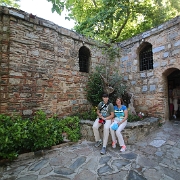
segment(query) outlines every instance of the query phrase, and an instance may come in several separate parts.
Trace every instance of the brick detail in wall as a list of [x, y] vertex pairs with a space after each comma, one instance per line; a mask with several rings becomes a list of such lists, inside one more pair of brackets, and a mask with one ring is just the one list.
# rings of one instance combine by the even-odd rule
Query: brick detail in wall
[[84, 37], [74, 32], [56, 25], [56, 24], [29, 14], [17, 9], [4, 7], [0, 7], [0, 15], [1, 19], [0, 24], [1, 41], [0, 52], [0, 62], [1, 66], [0, 75], [1, 80], [0, 85], [0, 113], [12, 114], [16, 113], [27, 117], [33, 116], [36, 111], [41, 109], [49, 115], [57, 114], [59, 116], [65, 116], [86, 110], [90, 107], [90, 105], [86, 98], [86, 94], [85, 89], [89, 73], [79, 72], [79, 58], [78, 60], [79, 49], [84, 45], [90, 50], [91, 54], [90, 64], [91, 72], [95, 67], [97, 65], [105, 63], [107, 57], [95, 44], [94, 40], [85, 39]]
[[[83, 36], [59, 26], [49, 21], [31, 15], [20, 10], [0, 6], [0, 81], [0, 113], [5, 113], [9, 114], [16, 113], [28, 117], [33, 115], [39, 109], [43, 109], [48, 115], [57, 114], [60, 116], [64, 116], [85, 110], [91, 105], [87, 102], [85, 89], [89, 74], [85, 73], [79, 72], [79, 61], [78, 56], [79, 50], [84, 44], [90, 51], [90, 73], [94, 70], [97, 65], [105, 65], [108, 60], [108, 56], [102, 53], [101, 47], [100, 49], [94, 40], [87, 39]], [[180, 69], [180, 16], [171, 20], [146, 32], [140, 34], [125, 41], [115, 44], [120, 50], [121, 58], [116, 58], [109, 69], [112, 71], [114, 69], [120, 73], [128, 87], [128, 91], [134, 95], [134, 104], [136, 112], [143, 112], [148, 115], [161, 117], [167, 119], [169, 110], [168, 103], [168, 85], [167, 76], [176, 70]], [[139, 71], [139, 60], [138, 53], [145, 42], [152, 44], [153, 58], [153, 70]]]

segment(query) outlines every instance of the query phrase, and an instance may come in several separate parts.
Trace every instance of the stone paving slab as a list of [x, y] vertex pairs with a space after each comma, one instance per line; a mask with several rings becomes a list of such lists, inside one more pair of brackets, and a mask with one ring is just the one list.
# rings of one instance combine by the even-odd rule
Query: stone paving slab
[[5, 180], [60, 180], [110, 180], [108, 179], [117, 180], [179, 180], [180, 174], [180, 123], [166, 122], [166, 123], [156, 131], [149, 135], [139, 142], [133, 145], [127, 145], [127, 151], [122, 153], [119, 151], [120, 147], [114, 149], [110, 146], [107, 147], [107, 153], [104, 155], [100, 155], [101, 147], [95, 148], [93, 142], [83, 140], [76, 143], [71, 143], [61, 146], [54, 146], [51, 150], [41, 151], [37, 153], [32, 153], [20, 155], [18, 159], [12, 162], [0, 166], [0, 179]]

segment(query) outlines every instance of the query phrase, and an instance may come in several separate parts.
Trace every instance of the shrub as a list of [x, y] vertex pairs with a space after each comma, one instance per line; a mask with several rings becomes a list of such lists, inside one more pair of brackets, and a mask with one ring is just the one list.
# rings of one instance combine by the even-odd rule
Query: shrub
[[109, 95], [110, 101], [115, 104], [116, 98], [118, 97], [122, 97], [126, 89], [126, 86], [124, 82], [123, 81], [122, 77], [116, 72], [114, 72], [109, 78], [109, 85], [114, 88], [114, 89], [113, 93]]
[[4, 115], [0, 115], [0, 157], [11, 159], [18, 156], [18, 153], [23, 146], [24, 148], [24, 143], [27, 141], [28, 137], [28, 124], [29, 124], [27, 120], [22, 120], [21, 117], [12, 117]]
[[126, 86], [123, 81], [121, 76], [116, 72], [112, 72], [114, 73], [108, 75], [108, 77], [106, 77], [106, 75], [105, 68], [101, 66], [100, 67], [96, 67], [96, 68], [94, 72], [90, 74], [87, 84], [86, 90], [87, 94], [87, 99], [92, 105], [93, 106], [97, 106], [100, 101], [102, 101], [102, 95], [104, 92], [103, 86], [103, 82], [100, 75], [101, 74], [105, 77], [103, 78], [107, 78], [108, 84], [115, 90], [109, 95], [109, 99], [111, 102], [115, 102], [115, 99], [118, 97], [122, 97], [123, 93], [125, 92]]
[[80, 134], [79, 119], [77, 116], [71, 117], [67, 117], [63, 119], [58, 119], [55, 116], [48, 119], [43, 111], [37, 111], [35, 115], [32, 120], [27, 119], [23, 120], [21, 117], [15, 116], [0, 115], [0, 158], [15, 159], [20, 153], [24, 152], [37, 150], [51, 147], [52, 146], [63, 142], [62, 132], [66, 132], [68, 135], [68, 139], [75, 142], [80, 138]]
[[79, 117], [75, 116], [71, 117], [67, 117], [61, 120], [60, 121], [60, 125], [62, 129], [62, 133], [63, 132], [67, 133], [68, 137], [69, 140], [73, 142], [75, 142], [79, 140], [81, 136], [80, 133], [80, 128], [79, 121], [80, 123]]
[[80, 119], [85, 120], [89, 120], [94, 121], [97, 117], [97, 112], [96, 114], [97, 108], [98, 107], [93, 107], [89, 110], [84, 112], [78, 113], [75, 115], [78, 116]]
[[134, 113], [132, 114], [128, 112], [128, 122], [133, 122], [140, 121], [144, 119], [144, 114], [140, 112], [141, 113], [135, 114]]
[[101, 101], [102, 101], [103, 88], [101, 79], [100, 74], [104, 74], [104, 69], [101, 67], [96, 67], [96, 68], [95, 72], [94, 72], [89, 75], [89, 79], [88, 80], [86, 89], [87, 95], [87, 99], [93, 106], [97, 106], [97, 104]]
[[32, 151], [50, 147], [57, 144], [62, 142], [63, 141], [62, 134], [62, 129], [60, 124], [60, 120], [59, 120], [55, 118], [47, 118], [45, 113], [42, 111], [38, 111], [29, 125], [28, 130], [29, 128], [29, 140], [27, 145], [26, 143], [26, 147]]

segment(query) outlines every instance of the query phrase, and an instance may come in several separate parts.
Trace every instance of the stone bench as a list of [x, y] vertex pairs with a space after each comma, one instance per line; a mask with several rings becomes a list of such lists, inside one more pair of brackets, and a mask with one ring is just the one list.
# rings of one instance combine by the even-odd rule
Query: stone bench
[[[139, 141], [146, 136], [158, 128], [160, 124], [160, 120], [159, 118], [149, 117], [141, 121], [133, 122], [128, 122], [126, 127], [125, 128], [122, 132], [123, 137], [125, 142], [125, 144], [133, 144], [138, 141]], [[94, 121], [86, 120], [81, 120], [80, 123], [80, 127], [81, 131], [82, 139], [85, 139], [89, 141], [95, 141], [92, 127]], [[102, 137], [103, 132], [103, 126], [101, 126], [100, 129], [99, 128], [101, 139], [103, 136]], [[108, 144], [111, 144], [112, 140], [111, 139], [111, 135], [109, 135]]]

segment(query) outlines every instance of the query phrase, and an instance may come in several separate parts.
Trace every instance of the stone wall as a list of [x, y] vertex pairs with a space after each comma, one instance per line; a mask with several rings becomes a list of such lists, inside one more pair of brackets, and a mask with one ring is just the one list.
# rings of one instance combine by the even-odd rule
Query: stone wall
[[[102, 53], [102, 49], [97, 45], [98, 43], [91, 39], [87, 39], [81, 35], [61, 27], [49, 21], [37, 17], [17, 9], [4, 7], [0, 7], [0, 81], [0, 113], [4, 113], [8, 114], [17, 113], [24, 116], [32, 116], [39, 108], [51, 115], [56, 114], [60, 116], [64, 116], [87, 109], [89, 106], [85, 93], [85, 88], [89, 73], [79, 72], [79, 59], [78, 54], [81, 47], [87, 47], [90, 52], [90, 62], [89, 66], [90, 72], [93, 71], [96, 65], [106, 65], [108, 61], [108, 56]], [[134, 105], [136, 112], [142, 112], [149, 116], [160, 117], [164, 119], [169, 119], [168, 88], [168, 83], [167, 78], [171, 73], [180, 68], [180, 18], [179, 16], [157, 27], [122, 42], [114, 44], [120, 49], [121, 57], [116, 59], [112, 64], [114, 68], [120, 72], [129, 88], [128, 92], [133, 93]], [[152, 44], [153, 50], [153, 69], [144, 71], [139, 71], [139, 52], [141, 48], [146, 42]]]
[[[123, 137], [125, 142], [125, 144], [134, 144], [134, 143], [139, 141], [145, 137], [152, 132], [159, 128], [159, 126], [161, 123], [160, 119], [159, 118], [155, 118], [151, 117], [149, 118], [145, 118], [144, 120], [136, 122], [128, 122], [126, 127], [125, 128], [122, 132]], [[95, 141], [95, 140], [92, 127], [94, 122], [95, 121], [85, 120], [81, 120], [80, 124], [81, 130], [82, 139], [85, 139], [89, 141]], [[102, 125], [99, 129], [101, 139], [102, 137], [103, 139], [103, 127]], [[111, 135], [109, 135], [108, 144], [111, 144], [112, 142]]]
[[[178, 69], [180, 70], [180, 16], [179, 16], [161, 25], [125, 41], [118, 43], [118, 45], [121, 51], [120, 66], [120, 71], [124, 74], [124, 79], [127, 83], [129, 87], [129, 91], [134, 94], [134, 105], [137, 112], [143, 112], [149, 116], [161, 117], [167, 119], [169, 118], [168, 99], [168, 83], [167, 76], [173, 72]], [[149, 70], [139, 71], [139, 52], [141, 48], [146, 42], [152, 44], [153, 58], [153, 69]]]
[[60, 116], [64, 116], [87, 109], [89, 105], [85, 95], [85, 88], [88, 77], [88, 73], [82, 72], [79, 71], [79, 49], [84, 46], [88, 48], [90, 52], [90, 72], [93, 71], [96, 65], [101, 65], [106, 63], [107, 57], [97, 45], [95, 41], [86, 38], [74, 32], [56, 25], [54, 23], [13, 8], [0, 7], [0, 71], [0, 113], [7, 113], [5, 114], [17, 113], [24, 116], [32, 116], [39, 108], [51, 115], [56, 114]]

